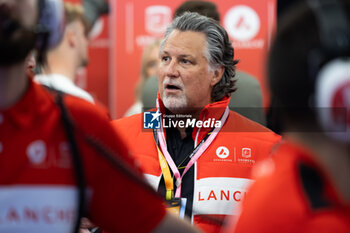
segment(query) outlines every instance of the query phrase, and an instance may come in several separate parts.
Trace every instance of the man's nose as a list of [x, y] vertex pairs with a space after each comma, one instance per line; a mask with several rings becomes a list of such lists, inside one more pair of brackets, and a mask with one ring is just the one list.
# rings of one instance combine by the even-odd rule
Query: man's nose
[[172, 59], [174, 60], [170, 61], [170, 62], [166, 68], [166, 74], [168, 77], [172, 77], [175, 78], [179, 76], [179, 72], [176, 60]]

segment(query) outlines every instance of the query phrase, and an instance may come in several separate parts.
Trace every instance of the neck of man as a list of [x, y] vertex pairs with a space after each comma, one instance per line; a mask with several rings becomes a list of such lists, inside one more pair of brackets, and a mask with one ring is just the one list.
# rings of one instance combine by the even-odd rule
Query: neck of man
[[49, 52], [47, 61], [48, 59], [47, 65], [44, 70], [45, 75], [46, 74], [59, 74], [65, 76], [71, 80], [73, 82], [75, 82], [77, 66], [75, 61], [74, 63], [74, 55], [70, 55], [69, 53], [61, 54], [64, 52], [62, 51], [55, 51], [53, 52]]
[[344, 200], [349, 204], [350, 202], [350, 188], [349, 184], [350, 176], [350, 148], [349, 144], [342, 143], [332, 140], [321, 132], [311, 133], [293, 132], [285, 134], [293, 140], [311, 149], [315, 153], [316, 159], [323, 169], [329, 176], [337, 192], [341, 197]]
[[5, 67], [0, 67], [0, 109], [6, 109], [12, 106], [23, 96], [27, 89], [29, 83], [29, 79], [25, 73], [25, 62], [23, 62], [13, 65]]

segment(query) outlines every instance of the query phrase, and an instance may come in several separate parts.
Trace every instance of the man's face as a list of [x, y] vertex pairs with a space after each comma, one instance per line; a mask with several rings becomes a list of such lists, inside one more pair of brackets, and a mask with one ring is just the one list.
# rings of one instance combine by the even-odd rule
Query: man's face
[[159, 68], [159, 89], [160, 95], [165, 106], [174, 113], [186, 111], [192, 111], [196, 108], [201, 109], [206, 105], [211, 103], [211, 92], [214, 85], [219, 81], [215, 79], [214, 72], [210, 71], [208, 61], [204, 54], [206, 50], [206, 38], [205, 34], [199, 32], [187, 31], [182, 32], [178, 30], [174, 30], [169, 36], [160, 54], [161, 62]]
[[34, 46], [36, 36], [34, 30], [38, 17], [38, 4], [37, 0], [0, 0], [0, 66], [6, 66], [14, 64], [19, 62], [23, 62], [30, 51]]

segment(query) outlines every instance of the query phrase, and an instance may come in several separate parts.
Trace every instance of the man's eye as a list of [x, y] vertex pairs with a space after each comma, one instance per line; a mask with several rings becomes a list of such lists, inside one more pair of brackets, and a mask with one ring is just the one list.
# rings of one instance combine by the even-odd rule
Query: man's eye
[[164, 56], [160, 59], [165, 62], [166, 62], [170, 60], [171, 59], [167, 56]]
[[182, 59], [182, 63], [185, 64], [191, 64], [191, 61], [186, 59]]

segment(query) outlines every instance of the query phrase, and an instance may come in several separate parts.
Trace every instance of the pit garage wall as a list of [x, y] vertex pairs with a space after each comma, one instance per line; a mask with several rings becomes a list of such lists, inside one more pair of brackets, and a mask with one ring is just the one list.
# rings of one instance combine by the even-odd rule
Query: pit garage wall
[[[163, 1], [159, 0], [110, 0], [111, 10], [110, 15], [100, 20], [100, 24], [95, 33], [90, 45], [90, 65], [83, 71], [80, 85], [84, 87], [104, 104], [109, 107], [113, 119], [122, 117], [125, 112], [134, 102], [134, 89], [139, 77], [142, 49], [155, 38], [161, 38], [166, 27], [171, 21], [175, 8], [183, 2], [182, 0]], [[269, 47], [276, 22], [276, 0], [228, 0], [222, 1], [214, 0], [221, 15], [221, 23], [228, 32], [235, 49], [235, 57], [239, 59], [238, 69], [245, 71], [253, 75], [260, 81], [263, 90], [264, 100], [264, 106], [268, 106], [268, 92], [264, 83], [265, 77], [266, 53]]]

